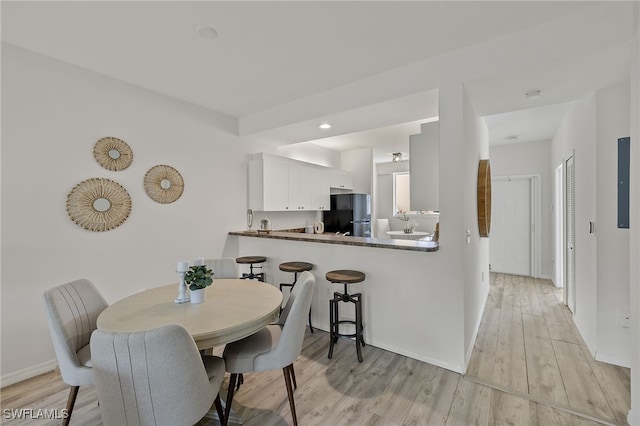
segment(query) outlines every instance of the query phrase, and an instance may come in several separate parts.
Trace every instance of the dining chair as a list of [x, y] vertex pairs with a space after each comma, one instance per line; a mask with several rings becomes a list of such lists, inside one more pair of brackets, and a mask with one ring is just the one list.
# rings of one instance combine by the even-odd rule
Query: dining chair
[[310, 307], [315, 284], [315, 278], [310, 272], [306, 271], [299, 275], [298, 281], [293, 289], [277, 323], [266, 327], [254, 334], [238, 341], [227, 344], [223, 354], [225, 360], [227, 372], [231, 374], [228, 389], [223, 426], [227, 424], [234, 394], [234, 388], [239, 375], [244, 373], [269, 371], [282, 368], [294, 425], [298, 425], [293, 394], [293, 363], [301, 353], [307, 317]]
[[211, 356], [201, 356], [192, 337], [186, 329], [176, 323], [150, 330], [127, 333], [115, 333], [98, 330], [91, 337], [91, 348], [97, 393], [103, 422], [105, 426], [144, 425], [190, 426], [200, 421], [214, 404], [220, 418], [224, 418], [219, 393], [220, 387], [224, 379], [225, 367], [223, 358]]
[[217, 259], [205, 259], [204, 263], [207, 268], [213, 270], [214, 274], [213, 279], [218, 278], [222, 279], [227, 278], [238, 278], [240, 274], [238, 265], [233, 257], [225, 257]]
[[376, 237], [379, 238], [389, 238], [389, 237], [386, 233], [391, 230], [390, 229], [390, 225], [388, 217], [383, 219], [376, 219]]
[[61, 375], [64, 382], [71, 386], [67, 402], [66, 409], [68, 414], [61, 424], [65, 425], [69, 423], [80, 386], [94, 384], [90, 346], [91, 333], [96, 329], [96, 320], [99, 315], [108, 305], [104, 298], [90, 281], [85, 279], [79, 279], [45, 291], [43, 298], [47, 313], [50, 331]]

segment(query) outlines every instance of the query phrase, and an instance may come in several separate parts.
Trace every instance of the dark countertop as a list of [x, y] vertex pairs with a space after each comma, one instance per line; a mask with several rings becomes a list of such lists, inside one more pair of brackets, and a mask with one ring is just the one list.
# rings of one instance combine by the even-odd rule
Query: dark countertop
[[382, 239], [361, 237], [343, 236], [337, 236], [333, 233], [315, 234], [309, 234], [295, 230], [284, 230], [280, 231], [263, 232], [233, 231], [229, 232], [229, 235], [256, 238], [265, 238], [287, 240], [317, 243], [347, 245], [415, 251], [432, 252], [439, 250], [439, 242], [393, 239]]

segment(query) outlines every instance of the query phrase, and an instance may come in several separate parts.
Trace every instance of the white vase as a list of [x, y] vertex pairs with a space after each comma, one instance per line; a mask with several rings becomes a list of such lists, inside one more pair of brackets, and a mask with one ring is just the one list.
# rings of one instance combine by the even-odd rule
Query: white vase
[[192, 290], [191, 293], [190, 297], [191, 303], [195, 304], [198, 303], [203, 303], [205, 298], [205, 289], [200, 289], [196, 290]]

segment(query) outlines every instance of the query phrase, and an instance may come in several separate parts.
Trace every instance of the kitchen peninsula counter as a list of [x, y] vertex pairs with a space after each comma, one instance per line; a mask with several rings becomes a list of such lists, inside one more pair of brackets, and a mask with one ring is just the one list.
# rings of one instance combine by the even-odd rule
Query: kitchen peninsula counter
[[[329, 331], [329, 301], [335, 292], [343, 288], [326, 280], [326, 273], [333, 270], [352, 269], [364, 273], [366, 277], [363, 282], [350, 285], [350, 291], [362, 294], [364, 334], [367, 347], [363, 348], [363, 358], [368, 358], [367, 346], [371, 345], [461, 373], [465, 372], [461, 338], [463, 313], [460, 302], [464, 296], [460, 285], [450, 279], [450, 270], [460, 267], [464, 259], [447, 260], [445, 245], [441, 250], [437, 242], [384, 239], [304, 233], [298, 229], [282, 230], [267, 233], [229, 232], [223, 256], [229, 257], [250, 256], [265, 256], [267, 261], [254, 266], [264, 273], [266, 282], [277, 287], [281, 283], [291, 283], [294, 278], [292, 274], [278, 269], [282, 262], [308, 262], [314, 266], [310, 272], [315, 276], [316, 282], [311, 306], [311, 317], [314, 329]], [[353, 305], [348, 303], [340, 308], [345, 318], [353, 318]], [[355, 352], [352, 342], [341, 342], [337, 345], [347, 345]], [[248, 272], [247, 265], [240, 265], [242, 272]], [[284, 298], [288, 297], [289, 291], [283, 288]]]
[[386, 239], [346, 236], [338, 236], [333, 233], [315, 234], [291, 231], [254, 232], [240, 231], [232, 232], [228, 235], [247, 237], [287, 240], [305, 242], [369, 247], [402, 250], [426, 252], [432, 252], [440, 250], [438, 242], [410, 240]]

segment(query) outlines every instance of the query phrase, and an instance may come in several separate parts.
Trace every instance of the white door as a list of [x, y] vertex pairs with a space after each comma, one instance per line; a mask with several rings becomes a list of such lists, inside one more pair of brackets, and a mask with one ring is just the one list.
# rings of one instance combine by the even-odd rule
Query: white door
[[492, 218], [490, 242], [490, 258], [491, 270], [497, 272], [527, 276], [531, 275], [531, 178], [492, 179]]

